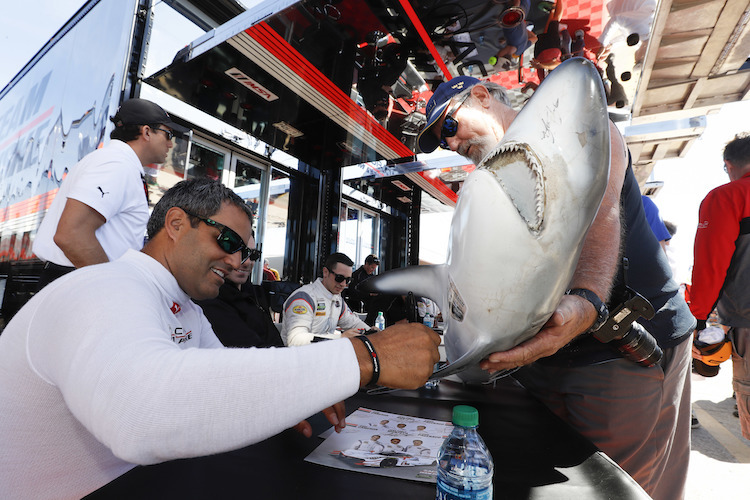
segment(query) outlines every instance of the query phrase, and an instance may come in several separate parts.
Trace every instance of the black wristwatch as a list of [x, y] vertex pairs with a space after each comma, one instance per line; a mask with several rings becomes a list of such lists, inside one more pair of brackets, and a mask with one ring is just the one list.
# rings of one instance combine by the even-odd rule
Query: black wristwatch
[[589, 301], [594, 307], [598, 315], [596, 320], [588, 332], [595, 332], [609, 319], [609, 311], [605, 303], [603, 303], [597, 294], [587, 289], [579, 288], [574, 289], [570, 289], [566, 291], [566, 295], [577, 295]]

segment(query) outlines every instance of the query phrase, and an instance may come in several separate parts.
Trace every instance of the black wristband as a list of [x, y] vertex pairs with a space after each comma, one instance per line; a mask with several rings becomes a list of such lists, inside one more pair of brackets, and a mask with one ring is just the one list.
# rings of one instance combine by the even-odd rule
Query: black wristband
[[597, 317], [594, 323], [587, 331], [594, 332], [598, 330], [609, 318], [609, 311], [607, 307], [595, 293], [590, 290], [581, 288], [576, 288], [566, 291], [566, 295], [577, 295], [589, 301], [594, 307], [597, 313]]
[[359, 335], [355, 338], [357, 338], [363, 342], [367, 350], [371, 357], [373, 364], [373, 372], [372, 377], [370, 381], [366, 387], [373, 387], [377, 384], [380, 374], [380, 365], [378, 356], [372, 343], [365, 335]]
[[707, 326], [707, 320], [697, 320], [697, 324], [695, 330], [699, 330], [697, 331], [704, 330]]

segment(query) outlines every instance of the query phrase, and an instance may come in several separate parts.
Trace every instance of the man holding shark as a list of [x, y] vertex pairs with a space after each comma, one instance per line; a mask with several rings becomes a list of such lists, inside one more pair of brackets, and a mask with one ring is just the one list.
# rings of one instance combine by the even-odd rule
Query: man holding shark
[[[601, 205], [585, 238], [570, 284], [551, 316], [537, 334], [509, 350], [491, 353], [479, 366], [491, 373], [522, 367], [515, 376], [544, 403], [617, 462], [655, 499], [683, 497], [690, 447], [690, 361], [688, 341], [695, 322], [671, 277], [668, 263], [650, 229], [643, 213], [638, 186], [633, 174], [626, 145], [615, 126], [610, 122], [610, 172]], [[503, 87], [469, 77], [458, 77], [439, 85], [427, 106], [427, 122], [419, 137], [420, 150], [428, 153], [440, 146], [467, 157], [480, 167], [494, 160], [495, 148], [520, 114], [511, 108]], [[638, 327], [649, 331], [663, 351], [661, 360], [649, 369], [621, 356], [619, 351], [593, 337], [591, 332], [602, 326], [609, 316], [605, 303], [614, 310], [632, 288], [650, 301], [657, 313], [650, 321], [640, 318]], [[570, 82], [558, 80], [543, 84], [530, 102], [550, 99], [549, 108], [555, 107], [567, 88], [551, 88], [557, 85], [601, 85], [593, 79]], [[554, 132], [545, 128], [545, 141], [555, 142]], [[570, 60], [568, 66], [589, 64]], [[579, 120], [575, 115], [564, 119]]]

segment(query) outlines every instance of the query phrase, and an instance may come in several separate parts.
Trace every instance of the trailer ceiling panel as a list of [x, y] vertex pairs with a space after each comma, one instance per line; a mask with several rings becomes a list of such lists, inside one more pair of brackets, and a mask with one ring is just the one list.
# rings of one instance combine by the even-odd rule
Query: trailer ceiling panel
[[[298, 3], [258, 22], [259, 14], [249, 11], [198, 40], [170, 66], [149, 78], [148, 83], [288, 153], [306, 163], [322, 169], [383, 159], [390, 160], [414, 155], [412, 150], [385, 128], [360, 104], [372, 98], [365, 90], [370, 82], [362, 75], [371, 67], [376, 42], [396, 29], [405, 40], [410, 32], [404, 17], [395, 16], [385, 25], [364, 0], [352, 0], [336, 5], [336, 11], [318, 11], [319, 4]], [[399, 77], [407, 60], [407, 53], [386, 55], [399, 60], [390, 60], [381, 52], [381, 73], [394, 69], [393, 80]], [[395, 116], [390, 124], [398, 134], [407, 113]], [[412, 99], [412, 85], [407, 83], [403, 97]], [[405, 48], [405, 43], [391, 44], [397, 49]], [[322, 147], [336, 143], [336, 149]]]

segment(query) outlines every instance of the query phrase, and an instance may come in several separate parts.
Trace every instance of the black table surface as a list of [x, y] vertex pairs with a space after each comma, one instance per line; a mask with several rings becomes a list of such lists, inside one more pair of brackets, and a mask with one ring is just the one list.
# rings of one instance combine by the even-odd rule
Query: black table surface
[[[533, 398], [508, 376], [492, 386], [473, 387], [443, 380], [436, 390], [397, 391], [372, 396], [361, 392], [346, 400], [347, 414], [361, 407], [426, 418], [450, 421], [454, 404], [467, 404], [477, 407], [480, 415], [480, 434], [490, 449], [495, 464], [494, 487], [495, 499], [648, 499], [648, 495], [617, 465]], [[316, 435], [331, 426], [320, 414], [310, 419], [314, 433], [310, 439], [290, 430], [246, 448], [214, 456], [168, 462], [152, 466], [136, 468], [86, 498], [90, 499], [117, 498], [206, 498], [323, 499], [332, 500], [435, 499], [435, 485], [332, 468], [306, 462], [304, 458], [322, 442]]]

